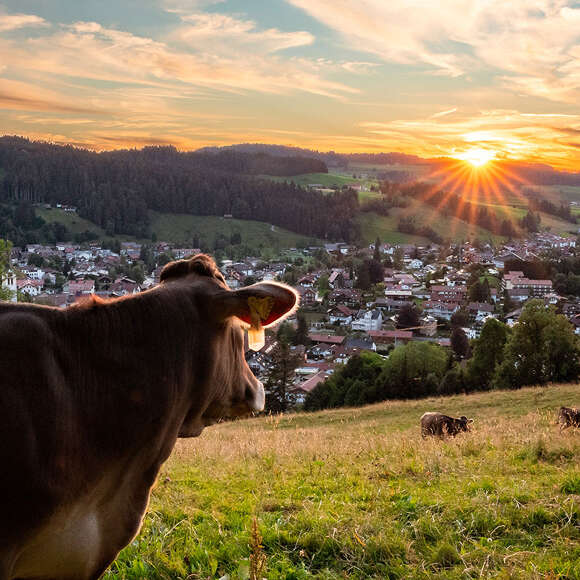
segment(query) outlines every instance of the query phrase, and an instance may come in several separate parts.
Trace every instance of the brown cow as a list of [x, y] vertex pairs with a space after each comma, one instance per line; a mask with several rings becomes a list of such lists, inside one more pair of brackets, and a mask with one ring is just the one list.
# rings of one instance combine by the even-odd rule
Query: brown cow
[[557, 423], [561, 424], [560, 425], [560, 430], [562, 430], [571, 427], [580, 427], [580, 409], [574, 408], [570, 408], [562, 406], [559, 410], [558, 419]]
[[436, 412], [425, 412], [421, 418], [421, 433], [424, 438], [429, 435], [442, 437], [446, 435], [454, 436], [463, 431], [469, 431], [469, 424], [474, 421], [464, 416], [459, 418], [455, 418]]
[[99, 578], [123, 547], [138, 533], [151, 490], [162, 463], [167, 459], [178, 437], [198, 436], [206, 426], [228, 416], [237, 416], [264, 408], [264, 389], [245, 363], [241, 321], [256, 322], [250, 304], [261, 303], [262, 322], [267, 325], [285, 316], [298, 302], [294, 291], [280, 284], [262, 283], [231, 292], [210, 257], [199, 255], [191, 259], [170, 263], [163, 269], [160, 286], [139, 295], [108, 301], [95, 300], [66, 310], [30, 305], [0, 304], [0, 580], [23, 579], [68, 579], [85, 580]]

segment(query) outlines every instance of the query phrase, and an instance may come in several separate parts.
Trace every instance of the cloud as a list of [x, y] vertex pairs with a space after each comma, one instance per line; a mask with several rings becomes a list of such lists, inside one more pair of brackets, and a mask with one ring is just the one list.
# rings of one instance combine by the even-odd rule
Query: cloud
[[[277, 30], [255, 31], [252, 23], [226, 18], [201, 20], [206, 24], [188, 38], [195, 46], [178, 46], [122, 30], [106, 28], [95, 22], [80, 22], [60, 27], [53, 33], [29, 39], [25, 42], [0, 40], [0, 50], [10, 70], [32, 77], [41, 74], [65, 78], [160, 87], [171, 90], [175, 93], [207, 89], [216, 91], [255, 92], [278, 94], [305, 92], [339, 99], [358, 91], [340, 82], [325, 78], [324, 71], [319, 62], [295, 58], [282, 58], [270, 53], [311, 41], [311, 37], [301, 33], [283, 33]], [[233, 30], [237, 30], [237, 39], [227, 39]]]
[[44, 19], [38, 16], [30, 14], [22, 14], [18, 13], [14, 14], [7, 14], [0, 9], [0, 33], [10, 31], [31, 27], [45, 27], [49, 25]]
[[561, 167], [571, 167], [578, 163], [577, 152], [572, 149], [569, 141], [570, 135], [580, 135], [580, 115], [570, 115], [562, 116], [558, 125], [554, 123], [556, 117], [550, 116], [551, 125], [546, 125], [545, 113], [522, 113], [516, 110], [493, 109], [473, 114], [457, 110], [451, 120], [446, 116], [404, 119], [383, 122], [379, 121], [367, 121], [359, 124], [369, 135], [380, 138], [389, 143], [398, 143], [398, 151], [410, 151], [425, 156], [448, 156], [470, 149], [474, 146], [495, 151], [500, 155], [514, 159], [535, 160]]
[[285, 32], [272, 28], [259, 31], [254, 21], [238, 19], [228, 15], [216, 13], [203, 13], [199, 12], [181, 15], [183, 23], [173, 36], [193, 48], [209, 51], [230, 54], [237, 49], [247, 50], [252, 49], [261, 53], [270, 53], [311, 44], [315, 41], [313, 35], [306, 31]]
[[0, 78], [0, 109], [47, 111], [63, 113], [84, 114], [88, 113], [98, 116], [106, 112], [97, 110], [93, 107], [85, 106], [74, 103], [71, 98], [65, 98], [57, 93], [31, 84]]
[[439, 2], [366, 0], [355, 2], [347, 0], [287, 0], [340, 34], [354, 49], [376, 55], [389, 62], [427, 66], [439, 75], [460, 76], [479, 70], [495, 73], [505, 88], [554, 101], [576, 103], [580, 100], [580, 5], [562, 0], [535, 0], [532, 4], [527, 0], [443, 0]]
[[436, 113], [431, 116], [431, 118], [437, 118], [449, 115], [455, 113], [457, 110], [457, 108], [451, 108], [453, 109], [446, 110], [439, 112]]

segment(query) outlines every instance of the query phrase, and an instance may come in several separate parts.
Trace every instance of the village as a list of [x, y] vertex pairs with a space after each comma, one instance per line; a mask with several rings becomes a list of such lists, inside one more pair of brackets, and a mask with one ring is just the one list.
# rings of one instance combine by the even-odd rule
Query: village
[[[361, 248], [339, 243], [301, 249], [284, 250], [275, 262], [250, 256], [240, 261], [223, 259], [220, 266], [229, 287], [235, 289], [260, 281], [278, 280], [290, 284], [300, 294], [301, 306], [297, 314], [283, 325], [295, 333], [300, 317], [307, 330], [301, 337], [294, 335], [291, 348], [296, 367], [289, 379], [293, 404], [302, 402], [306, 395], [357, 352], [368, 350], [387, 356], [394, 347], [413, 341], [430, 341], [452, 349], [451, 331], [459, 326], [467, 339], [476, 339], [485, 321], [494, 317], [512, 326], [517, 322], [523, 306], [529, 299], [540, 298], [566, 315], [580, 334], [580, 303], [577, 296], [559, 295], [551, 279], [530, 279], [520, 269], [505, 270], [506, 264], [543, 258], [560, 259], [574, 255], [577, 240], [544, 232], [493, 249], [489, 244], [467, 243], [447, 247], [382, 244]], [[161, 241], [145, 247], [135, 242], [121, 242], [116, 252], [95, 242], [86, 244], [27, 245], [23, 248], [12, 248], [10, 257], [11, 267], [2, 284], [11, 292], [11, 299], [64, 308], [95, 295], [104, 298], [120, 297], [144, 291], [156, 285], [164, 265], [170, 260], [187, 258], [200, 252], [198, 248], [178, 248]], [[248, 363], [258, 378], [264, 380], [275, 364], [273, 357], [280, 338], [280, 328], [267, 332], [265, 347], [257, 352], [247, 351]], [[373, 284], [362, 284], [353, 262], [374, 259], [381, 263], [382, 278]]]

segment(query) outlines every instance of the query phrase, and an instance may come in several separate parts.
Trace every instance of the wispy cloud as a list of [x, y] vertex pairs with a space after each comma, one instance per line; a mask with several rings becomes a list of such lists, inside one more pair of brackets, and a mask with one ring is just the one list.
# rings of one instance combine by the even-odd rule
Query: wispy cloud
[[404, 3], [373, 0], [354, 2], [347, 0], [286, 0], [341, 34], [355, 49], [377, 55], [386, 61], [414, 65], [428, 65], [442, 75], [459, 76], [478, 70], [487, 70], [495, 73], [506, 88], [554, 101], [576, 103], [580, 100], [580, 7], [577, 3], [563, 0], [535, 0], [532, 4], [527, 0], [444, 0], [437, 2], [410, 0]]
[[0, 5], [0, 33], [16, 30], [23, 28], [38, 27], [45, 27], [49, 25], [44, 19], [38, 16], [31, 14], [14, 13], [10, 14], [6, 13]]
[[252, 20], [235, 18], [226, 14], [199, 12], [181, 15], [183, 22], [173, 36], [192, 48], [217, 53], [227, 53], [231, 55], [237, 48], [245, 51], [252, 50], [259, 53], [271, 53], [283, 50], [313, 44], [314, 36], [306, 31], [284, 32], [274, 28], [259, 30], [256, 23]]
[[457, 108], [454, 108], [450, 109], [438, 112], [432, 115], [431, 118], [437, 118], [449, 115], [456, 112], [457, 110]]

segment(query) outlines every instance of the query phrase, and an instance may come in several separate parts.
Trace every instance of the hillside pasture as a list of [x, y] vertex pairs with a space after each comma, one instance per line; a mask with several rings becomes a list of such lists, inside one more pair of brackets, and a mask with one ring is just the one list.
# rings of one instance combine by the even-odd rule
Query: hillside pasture
[[48, 209], [37, 207], [35, 209], [36, 214], [48, 223], [59, 223], [65, 226], [72, 234], [82, 233], [88, 231], [93, 233], [102, 238], [106, 237], [104, 230], [92, 222], [81, 217], [77, 213], [71, 212], [66, 212], [59, 208]]
[[[258, 576], [270, 579], [346, 578], [365, 579], [459, 579], [498, 578], [507, 579], [580, 578], [580, 430], [561, 430], [555, 423], [558, 406], [580, 404], [580, 388], [574, 384], [399, 402], [388, 402], [362, 408], [257, 418], [209, 427], [198, 439], [180, 440], [160, 476], [141, 534], [122, 553], [105, 577], [135, 579], [250, 578], [250, 567], [265, 559], [266, 571]], [[475, 418], [472, 431], [452, 439], [420, 438], [419, 417], [430, 409]], [[254, 519], [263, 540], [251, 533]]]
[[301, 245], [322, 244], [320, 240], [297, 234], [267, 223], [249, 220], [232, 219], [215, 216], [196, 216], [188, 214], [181, 214], [150, 212], [152, 232], [156, 233], [157, 239], [180, 244], [191, 244], [193, 236], [197, 234], [211, 244], [216, 236], [223, 235], [228, 238], [235, 233], [241, 233], [242, 243], [254, 247], [289, 248]]

